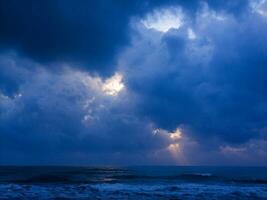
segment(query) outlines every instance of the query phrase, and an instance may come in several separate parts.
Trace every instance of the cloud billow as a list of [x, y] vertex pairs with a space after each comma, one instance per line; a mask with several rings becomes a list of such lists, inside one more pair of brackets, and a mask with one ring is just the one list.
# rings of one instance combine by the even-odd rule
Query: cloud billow
[[[121, 69], [125, 70], [127, 86], [140, 95], [142, 112], [159, 126], [168, 130], [173, 130], [180, 125], [187, 125], [190, 130], [188, 134], [204, 145], [209, 141], [215, 140], [219, 143], [213, 148], [217, 148], [223, 145], [242, 145], [254, 139], [265, 140], [266, 136], [265, 130], [266, 124], [266, 105], [267, 100], [266, 89], [266, 75], [267, 57], [266, 53], [267, 43], [265, 35], [267, 34], [266, 17], [253, 9], [245, 12], [242, 17], [237, 17], [229, 12], [213, 10], [206, 3], [197, 11], [195, 20], [183, 15], [184, 24], [178, 29], [172, 27], [166, 32], [154, 28], [148, 30], [141, 26], [131, 47], [124, 54], [121, 59]], [[189, 37], [188, 30], [194, 30], [194, 38]]]
[[13, 1], [0, 1], [5, 7], [5, 12], [1, 12], [0, 24], [5, 30], [0, 32], [1, 49], [0, 62], [0, 162], [10, 164], [162, 164], [246, 164], [251, 162], [262, 165], [266, 164], [266, 126], [267, 103], [266, 84], [267, 48], [266, 44], [267, 26], [266, 9], [260, 1], [233, 1], [184, 2], [162, 1], [126, 3], [119, 1], [100, 1], [96, 3], [80, 0], [75, 6], [72, 2], [50, 1], [40, 3], [28, 1], [24, 4]]

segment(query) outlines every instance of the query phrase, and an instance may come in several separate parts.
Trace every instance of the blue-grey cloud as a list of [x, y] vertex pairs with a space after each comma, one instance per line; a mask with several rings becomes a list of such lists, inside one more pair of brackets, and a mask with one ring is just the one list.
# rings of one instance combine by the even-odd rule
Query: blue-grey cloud
[[[87, 1], [83, 0], [73, 1], [51, 0], [39, 2], [32, 0], [21, 1], [13, 0], [0, 0], [0, 23], [1, 29], [0, 34], [1, 48], [15, 48], [22, 53], [38, 60], [46, 62], [51, 61], [70, 61], [79, 63], [81, 68], [82, 63], [87, 68], [102, 70], [111, 61], [122, 45], [126, 43], [129, 37], [128, 26], [129, 21], [132, 16], [141, 16], [145, 13], [154, 8], [162, 6], [181, 4], [190, 11], [198, 8], [199, 2], [195, 0], [187, 1], [159, 0], [153, 1], [144, 1], [140, 0], [134, 1], [107, 0], [93, 1]], [[237, 1], [233, 3], [232, 1], [210, 1], [212, 6], [216, 8], [222, 8], [236, 12], [245, 7], [246, 2], [242, 1]], [[110, 67], [104, 69], [109, 71]]]
[[[266, 74], [267, 60], [267, 25], [266, 10], [260, 1], [209, 1], [205, 2], [191, 1], [136, 1], [132, 2], [112, 1], [100, 1], [96, 3], [85, 1], [74, 2], [49, 1], [41, 3], [36, 2], [0, 1], [0, 23], [3, 28], [0, 32], [1, 49], [0, 62], [0, 163], [7, 164], [172, 164], [266, 164], [267, 114]], [[172, 29], [171, 25], [177, 22], [182, 23]], [[110, 84], [113, 79], [118, 82]]]
[[[266, 16], [253, 8], [248, 9], [241, 18], [222, 10], [217, 12], [205, 4], [198, 11], [195, 19], [184, 17], [184, 24], [178, 29], [171, 29], [165, 33], [151, 29], [146, 29], [141, 24], [133, 42], [133, 46], [128, 49], [121, 58], [121, 68], [126, 73], [127, 86], [140, 95], [141, 112], [161, 127], [168, 130], [173, 130], [180, 125], [187, 125], [191, 129], [188, 134], [206, 147], [213, 149], [219, 148], [222, 144], [237, 145], [243, 144], [253, 139], [266, 140], [265, 126], [267, 122], [265, 117], [267, 113], [266, 76], [267, 56], [266, 52], [267, 44], [266, 37], [267, 31]], [[194, 31], [194, 38], [190, 38], [188, 30]], [[217, 140], [215, 145], [211, 145], [211, 140]]]
[[[103, 90], [102, 85], [106, 83], [98, 76], [92, 76], [88, 73], [75, 70], [68, 66], [62, 67], [63, 69], [55, 73], [45, 69], [31, 60], [20, 59], [20, 56], [6, 54], [1, 59], [1, 63], [6, 67], [12, 64], [13, 77], [17, 80], [21, 80], [19, 85], [18, 92], [11, 96], [0, 93], [0, 113], [1, 163], [49, 163], [50, 157], [55, 163], [74, 164], [78, 161], [73, 156], [81, 155], [81, 158], [77, 157], [79, 162], [85, 162], [94, 164], [97, 160], [95, 155], [105, 155], [103, 162], [117, 156], [119, 160], [115, 162], [128, 164], [120, 157], [132, 156], [132, 163], [138, 159], [134, 158], [140, 154], [146, 155], [158, 149], [163, 148], [170, 143], [169, 138], [164, 135], [153, 135], [153, 126], [151, 122], [145, 119], [140, 118], [134, 113], [137, 108], [134, 101], [131, 101], [131, 95], [127, 91], [123, 91], [117, 96], [113, 96]], [[19, 71], [20, 67], [25, 65], [35, 66], [34, 68], [26, 69]], [[88, 154], [93, 154], [86, 157], [84, 156]], [[92, 155], [95, 159], [91, 160]], [[17, 71], [21, 73], [14, 73]]]

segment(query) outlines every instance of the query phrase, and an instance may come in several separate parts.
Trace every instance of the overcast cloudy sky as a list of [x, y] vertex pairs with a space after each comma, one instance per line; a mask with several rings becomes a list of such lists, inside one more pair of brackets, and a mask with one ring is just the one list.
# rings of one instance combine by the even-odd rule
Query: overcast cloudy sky
[[57, 164], [84, 165], [88, 164], [145, 165], [267, 165], [267, 0], [210, 0], [206, 1], [158, 0], [143, 0], [129, 1], [119, 0], [77, 1], [53, 0], [40, 1], [32, 0], [0, 0], [0, 164]]

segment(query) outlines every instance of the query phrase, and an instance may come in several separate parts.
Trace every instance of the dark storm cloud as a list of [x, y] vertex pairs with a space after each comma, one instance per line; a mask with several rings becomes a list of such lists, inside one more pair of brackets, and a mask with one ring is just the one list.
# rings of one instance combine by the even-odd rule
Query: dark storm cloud
[[6, 53], [2, 53], [0, 56], [0, 92], [4, 94], [12, 97], [14, 95], [18, 92], [20, 84], [21, 84], [26, 81], [30, 73], [31, 72], [27, 69], [33, 69], [37, 67], [38, 67], [38, 65], [34, 66], [29, 62], [21, 62], [21, 63], [20, 67], [17, 67], [16, 62], [13, 58], [14, 54], [14, 52], [10, 52]]
[[[195, 19], [184, 19], [185, 23], [179, 30], [169, 30], [166, 34], [161, 33], [155, 34], [155, 30], [150, 30], [152, 34], [147, 34], [145, 29], [141, 29], [137, 37], [139, 41], [125, 53], [125, 60], [122, 59], [122, 67], [127, 77], [129, 87], [141, 95], [142, 113], [148, 116], [160, 126], [168, 130], [174, 130], [178, 125], [185, 124], [191, 127], [193, 137], [197, 138], [206, 144], [205, 140], [209, 138], [220, 138], [225, 142], [232, 144], [244, 143], [253, 138], [261, 138], [265, 136], [259, 130], [266, 128], [267, 123], [266, 119], [267, 109], [267, 96], [266, 89], [267, 79], [265, 75], [267, 71], [267, 42], [266, 38], [267, 30], [266, 17], [252, 10], [242, 13], [246, 17], [240, 18], [235, 16], [228, 12], [220, 12], [204, 6], [202, 10], [200, 9]], [[188, 38], [188, 28], [192, 28], [196, 36], [195, 40]], [[191, 24], [190, 20], [196, 22]]]
[[[160, 6], [182, 4], [190, 10], [194, 10], [199, 6], [199, 1], [176, 1], [168, 0], [144, 1], [140, 0], [136, 1], [107, 0], [91, 1], [82, 0], [74, 1], [53, 0], [41, 1], [27, 0], [25, 1], [11, 0], [0, 0], [0, 40], [2, 49], [10, 48], [14, 48], [30, 57], [44, 62], [53, 61], [72, 61], [86, 65], [87, 68], [96, 69], [100, 71], [113, 59], [115, 54], [122, 45], [126, 43], [129, 37], [128, 30], [129, 19], [133, 16], [141, 16], [146, 12]], [[237, 10], [241, 9], [246, 3], [239, 1], [211, 1], [213, 7]], [[105, 70], [112, 70], [111, 66]]]
[[[40, 1], [28, 0], [24, 1], [14, 0], [0, 0], [0, 50], [4, 52], [8, 50], [12, 51], [16, 51], [25, 56], [45, 64], [45, 68], [59, 68], [58, 65], [52, 65], [47, 63], [54, 62], [69, 62], [76, 63], [72, 66], [92, 71], [105, 76], [110, 75], [114, 72], [116, 55], [127, 44], [130, 37], [129, 26], [131, 17], [136, 16], [142, 16], [147, 12], [159, 7], [171, 5], [182, 5], [187, 12], [194, 14], [199, 6], [200, 2], [195, 0], [187, 1], [160, 0], [152, 1], [129, 1], [111, 0], [89, 1], [84, 0], [72, 1], [54, 0]], [[14, 78], [12, 70], [8, 69], [5, 65], [1, 64], [2, 71], [0, 75], [0, 90], [6, 94], [13, 95], [17, 90], [19, 86], [20, 80]], [[228, 10], [235, 14], [245, 9], [247, 5], [246, 1], [210, 1], [211, 6], [216, 9]]]
[[96, 155], [104, 155], [102, 162], [111, 162], [110, 158], [120, 158], [119, 160], [113, 163], [128, 164], [121, 159], [128, 154], [133, 157], [127, 162], [136, 162], [136, 155], [142, 154], [145, 155], [154, 150], [165, 147], [169, 143], [169, 139], [165, 136], [156, 136], [152, 134], [153, 128], [149, 121], [142, 119], [135, 115], [136, 104], [131, 99], [130, 94], [121, 94], [117, 97], [107, 95], [101, 91], [101, 84], [103, 84], [100, 77], [93, 77], [86, 73], [74, 70], [69, 67], [55, 73], [40, 67], [31, 60], [21, 59], [19, 56], [6, 54], [0, 58], [2, 65], [11, 66], [13, 72], [19, 71], [21, 66], [33, 66], [33, 68], [26, 68], [19, 73], [13, 74], [14, 79], [21, 80], [18, 90], [14, 95], [8, 96], [0, 93], [0, 163], [49, 164], [50, 157], [56, 164], [76, 164], [76, 161], [81, 162], [90, 163], [101, 162]]

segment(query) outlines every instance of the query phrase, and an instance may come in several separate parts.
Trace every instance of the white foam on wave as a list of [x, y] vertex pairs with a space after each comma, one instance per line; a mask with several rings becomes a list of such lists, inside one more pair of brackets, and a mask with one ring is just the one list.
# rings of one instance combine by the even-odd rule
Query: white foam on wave
[[68, 185], [64, 184], [34, 185], [8, 184], [0, 184], [0, 190], [1, 198], [12, 199], [16, 198], [37, 199], [66, 198], [81, 198], [92, 199], [99, 197], [102, 199], [111, 199], [109, 198], [122, 199], [129, 198], [134, 199], [142, 196], [142, 199], [168, 198], [172, 197], [183, 198], [187, 196], [193, 199], [195, 198], [202, 199], [208, 199], [207, 194], [209, 194], [209, 198], [215, 198], [226, 197], [239, 199], [246, 198], [258, 198], [267, 199], [267, 194], [266, 185], [238, 185], [234, 184], [230, 185], [202, 184], [194, 184], [190, 183], [178, 184], [124, 184], [120, 183], [110, 184], [106, 183], [104, 184], [76, 184]]

